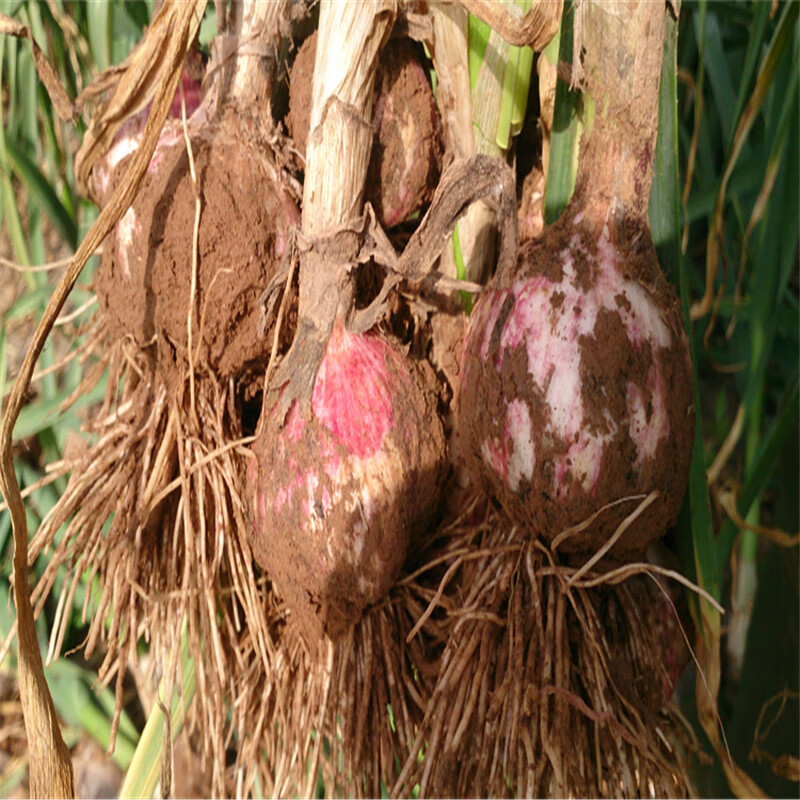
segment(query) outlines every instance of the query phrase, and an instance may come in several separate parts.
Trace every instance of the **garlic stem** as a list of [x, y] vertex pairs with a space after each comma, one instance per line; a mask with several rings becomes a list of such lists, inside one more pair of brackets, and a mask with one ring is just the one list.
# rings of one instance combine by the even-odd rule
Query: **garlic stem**
[[322, 0], [314, 72], [310, 126], [306, 154], [306, 169], [303, 199], [302, 230], [307, 237], [323, 237], [354, 223], [362, 214], [364, 189], [373, 137], [371, 122], [374, 78], [379, 54], [389, 37], [397, 12], [397, 3], [393, 0]]
[[642, 218], [646, 216], [652, 178], [652, 166], [657, 133], [659, 86], [663, 48], [664, 5], [645, 0], [635, 3], [606, 0], [587, 0], [583, 24], [586, 118], [585, 130], [581, 143], [580, 159], [575, 194], [599, 210], [614, 208], [616, 213]]
[[217, 37], [213, 45], [213, 58], [222, 71], [217, 91], [217, 105], [232, 104], [243, 110], [252, 109], [258, 103], [258, 116], [262, 119], [271, 120], [272, 96], [281, 38], [280, 25], [288, 6], [288, 0], [233, 0], [228, 21], [228, 33]]

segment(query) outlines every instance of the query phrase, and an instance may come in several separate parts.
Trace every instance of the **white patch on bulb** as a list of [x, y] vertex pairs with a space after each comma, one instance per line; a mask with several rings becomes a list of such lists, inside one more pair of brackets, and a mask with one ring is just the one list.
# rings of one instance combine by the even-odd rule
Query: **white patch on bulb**
[[637, 470], [641, 468], [645, 460], [654, 457], [659, 441], [669, 433], [669, 419], [665, 403], [665, 389], [661, 372], [653, 365], [648, 373], [647, 383], [651, 398], [650, 420], [647, 419], [647, 410], [644, 395], [636, 384], [629, 382], [627, 386], [626, 397], [629, 420], [629, 435], [637, 447], [637, 455], [634, 466]]
[[130, 207], [117, 225], [117, 251], [122, 272], [124, 279], [130, 279], [131, 277], [129, 258], [129, 254], [132, 250], [134, 241], [141, 235], [141, 227], [137, 216], [134, 211], [133, 207]]
[[481, 447], [481, 455], [483, 460], [492, 471], [500, 478], [505, 481], [507, 477], [507, 465], [505, 455], [503, 449], [494, 438], [487, 438], [483, 443]]
[[485, 363], [488, 360], [492, 334], [497, 322], [504, 302], [509, 293], [502, 291], [494, 299], [492, 303], [479, 307], [475, 314], [471, 317], [470, 324], [472, 326], [479, 325], [484, 332], [484, 335], [480, 350], [482, 359]]
[[517, 399], [508, 404], [506, 415], [506, 432], [514, 446], [508, 458], [508, 473], [507, 481], [512, 491], [516, 492], [523, 478], [527, 481], [531, 481], [535, 459], [534, 444], [529, 409], [523, 400]]
[[367, 529], [367, 523], [362, 519], [358, 519], [353, 526], [353, 548], [357, 560], [360, 558], [363, 551]]
[[[518, 280], [510, 287], [516, 302], [501, 334], [498, 369], [502, 366], [502, 359], [524, 341], [526, 347], [528, 370], [533, 382], [543, 393], [550, 410], [546, 434], [569, 443], [567, 452], [555, 458], [554, 489], [559, 496], [566, 492], [565, 477], [577, 480], [585, 491], [593, 493], [599, 480], [604, 449], [619, 429], [607, 409], [603, 412], [606, 430], [589, 432], [582, 396], [580, 337], [593, 337], [600, 310], [618, 313], [631, 344], [639, 348], [647, 340], [655, 350], [671, 346], [671, 332], [646, 289], [637, 283], [624, 278], [618, 270], [616, 253], [606, 225], [597, 246], [593, 286], [586, 293], [578, 287], [574, 257], [577, 252], [589, 256], [577, 232], [572, 236], [569, 247], [561, 253], [562, 279], [556, 283], [539, 274], [528, 280]], [[642, 398], [629, 390], [629, 430], [639, 450], [637, 464], [650, 456], [669, 429], [660, 364], [655, 353], [648, 381], [653, 398], [652, 421], [646, 423]], [[488, 438], [482, 445], [481, 453], [486, 464], [515, 490], [525, 474], [532, 475], [533, 455], [516, 451], [509, 455], [503, 443]], [[487, 315], [487, 327], [481, 353], [487, 359], [492, 331], [505, 297], [499, 294]], [[553, 306], [554, 296], [564, 297], [559, 305]], [[517, 411], [517, 422], [523, 427], [522, 419]], [[617, 302], [621, 295], [629, 304]]]
[[660, 348], [668, 348], [671, 344], [671, 334], [659, 311], [652, 301], [643, 287], [633, 282], [627, 282], [624, 293], [632, 309], [620, 308], [619, 310], [629, 338], [636, 346], [640, 346], [647, 339], [655, 342]]

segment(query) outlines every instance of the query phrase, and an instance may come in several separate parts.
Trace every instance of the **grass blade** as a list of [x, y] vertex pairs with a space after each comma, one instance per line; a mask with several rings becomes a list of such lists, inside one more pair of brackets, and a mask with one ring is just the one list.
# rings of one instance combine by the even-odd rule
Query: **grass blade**
[[736, 96], [733, 87], [728, 61], [725, 55], [719, 19], [715, 13], [707, 16], [704, 34], [704, 41], [705, 61], [708, 80], [715, 99], [715, 107], [718, 111], [724, 141], [731, 142], [735, 119], [734, 112]]
[[677, 36], [668, 33], [665, 37], [659, 93], [658, 132], [653, 169], [653, 177], [648, 209], [648, 216], [653, 240], [662, 270], [674, 286], [678, 286], [680, 275], [680, 239], [681, 235], [680, 202], [680, 169], [678, 151], [677, 88]]
[[[759, 449], [753, 460], [749, 477], [745, 482], [738, 496], [737, 507], [740, 516], [744, 518], [755, 500], [763, 491], [779, 463], [779, 456], [789, 434], [800, 413], [800, 385], [797, 380], [785, 404], [761, 440]], [[723, 523], [715, 543], [718, 570], [723, 572], [739, 530], [735, 523], [729, 519]]]
[[112, 3], [108, 2], [93, 2], [86, 5], [89, 45], [97, 66], [102, 71], [109, 67], [111, 62], [110, 18]]
[[73, 249], [77, 247], [77, 227], [74, 221], [58, 198], [50, 183], [35, 163], [9, 140], [5, 144], [10, 163], [15, 173], [26, 189], [30, 196], [31, 201], [38, 205], [49, 217], [61, 236]]
[[[122, 786], [119, 793], [120, 800], [128, 798], [153, 797], [161, 775], [165, 730], [165, 721], [162, 709], [156, 704], [153, 708], [129, 766]], [[181, 636], [180, 655], [181, 662], [180, 677], [180, 689], [176, 686], [170, 706], [170, 726], [173, 744], [179, 734], [195, 693], [195, 670], [194, 663], [189, 654], [188, 637], [185, 625]], [[159, 697], [163, 696], [165, 690], [162, 682], [159, 688]]]
[[[752, 85], [758, 58], [762, 50], [767, 26], [771, 13], [771, 6], [766, 3], [758, 3], [753, 6], [753, 18], [749, 27], [748, 47], [744, 62], [735, 109], [733, 115], [733, 119], [739, 119], [747, 101], [748, 96], [752, 90]], [[732, 141], [728, 140], [728, 150]]]
[[81, 422], [80, 417], [76, 412], [93, 404], [101, 402], [105, 394], [105, 380], [102, 380], [89, 392], [76, 399], [69, 409], [62, 414], [58, 414], [64, 398], [58, 395], [49, 400], [40, 400], [27, 404], [21, 411], [14, 429], [14, 440], [18, 442], [30, 437], [41, 433], [56, 424], [67, 429], [79, 429]]
[[709, 229], [707, 245], [706, 274], [706, 288], [704, 297], [692, 307], [692, 315], [696, 320], [711, 311], [714, 293], [714, 286], [719, 258], [719, 238], [722, 232], [724, 204], [729, 180], [757, 116], [772, 85], [783, 57], [793, 40], [800, 7], [799, 3], [788, 3], [785, 8], [759, 72], [753, 92], [738, 122], [734, 136], [732, 148], [719, 186], [713, 219]]

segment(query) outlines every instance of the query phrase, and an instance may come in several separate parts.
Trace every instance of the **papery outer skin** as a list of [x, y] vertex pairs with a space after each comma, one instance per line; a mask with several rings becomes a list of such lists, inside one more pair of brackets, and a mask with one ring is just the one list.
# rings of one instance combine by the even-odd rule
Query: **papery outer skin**
[[400, 572], [410, 541], [425, 527], [436, 507], [446, 462], [445, 441], [434, 395], [398, 348], [379, 336], [349, 334], [338, 324], [334, 329], [314, 387], [309, 418], [304, 420], [294, 402], [283, 426], [271, 417], [254, 448], [260, 467], [252, 498], [253, 526], [251, 545], [257, 562], [267, 571], [309, 638], [324, 633], [335, 639], [358, 619], [364, 607], [383, 598]]
[[[137, 150], [141, 142], [145, 126], [150, 110], [149, 106], [125, 121], [116, 134], [109, 150], [93, 167], [91, 179], [94, 193], [101, 205], [105, 204], [111, 192], [111, 179], [115, 168], [128, 156]], [[179, 86], [172, 103], [167, 120], [158, 141], [154, 154], [148, 167], [148, 171], [156, 171], [161, 152], [183, 137], [181, 117], [182, 111]], [[182, 83], [187, 120], [198, 107], [202, 99], [200, 86], [183, 70], [182, 75]]]
[[[661, 493], [660, 514], [650, 514], [622, 540], [616, 553], [641, 550], [651, 538], [659, 537], [676, 515], [686, 482], [693, 429], [692, 387], [687, 355], [688, 348], [676, 299], [658, 274], [655, 253], [642, 248], [635, 258], [638, 266], [652, 256], [653, 267], [645, 266], [646, 281], [626, 277], [625, 258], [612, 241], [607, 224], [592, 243], [579, 216], [566, 216], [543, 239], [521, 254], [516, 273], [501, 286], [497, 279], [481, 297], [471, 317], [463, 353], [458, 408], [459, 436], [472, 477], [491, 491], [516, 521], [535, 534], [552, 540], [562, 529], [579, 524], [605, 504], [656, 490]], [[608, 514], [606, 524], [599, 518], [590, 533], [565, 543], [565, 550], [592, 551], [637, 504], [628, 501], [624, 513]], [[608, 361], [623, 359], [618, 365], [604, 365], [603, 347], [611, 348]], [[548, 259], [546, 268], [537, 268], [537, 259]], [[653, 295], [655, 285], [664, 296]]]

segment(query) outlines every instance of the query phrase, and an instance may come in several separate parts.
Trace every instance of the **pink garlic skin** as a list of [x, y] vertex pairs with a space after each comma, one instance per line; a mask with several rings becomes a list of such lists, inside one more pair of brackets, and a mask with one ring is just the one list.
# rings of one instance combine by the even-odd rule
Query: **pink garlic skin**
[[[623, 250], [613, 243], [607, 223], [593, 242], [581, 213], [565, 215], [545, 236], [521, 251], [516, 273], [501, 286], [496, 279], [480, 299], [471, 317], [463, 351], [458, 412], [459, 437], [471, 475], [500, 501], [515, 522], [551, 541], [561, 530], [577, 525], [608, 503], [658, 490], [661, 496], [641, 521], [624, 534], [614, 553], [618, 555], [642, 550], [650, 540], [661, 536], [677, 515], [687, 480], [693, 433], [692, 386], [687, 344], [676, 299], [658, 273], [654, 250], [649, 274], [628, 277]], [[564, 541], [564, 551], [592, 552], [640, 502], [634, 499], [600, 515], [588, 531]], [[649, 261], [644, 248], [652, 249], [648, 233], [636, 263]], [[539, 270], [537, 258], [558, 261]]]
[[[93, 194], [101, 207], [105, 205], [111, 194], [113, 171], [128, 156], [137, 150], [141, 142], [151, 104], [125, 121], [116, 134], [109, 150], [93, 167], [91, 177]], [[160, 153], [183, 136], [181, 118], [182, 114], [180, 92], [180, 87], [176, 92], [165, 124], [147, 172], [155, 171], [158, 167]], [[187, 120], [199, 106], [202, 99], [200, 86], [184, 70], [181, 76]]]
[[265, 569], [310, 639], [325, 633], [335, 640], [359, 619], [364, 607], [385, 597], [400, 571], [410, 542], [425, 528], [436, 508], [446, 462], [445, 441], [434, 394], [416, 366], [394, 345], [379, 336], [350, 334], [336, 324], [314, 386], [309, 420], [303, 419], [296, 403], [291, 406], [284, 426], [271, 417], [253, 448], [256, 454], [248, 473], [253, 519], [251, 546], [257, 562]]

